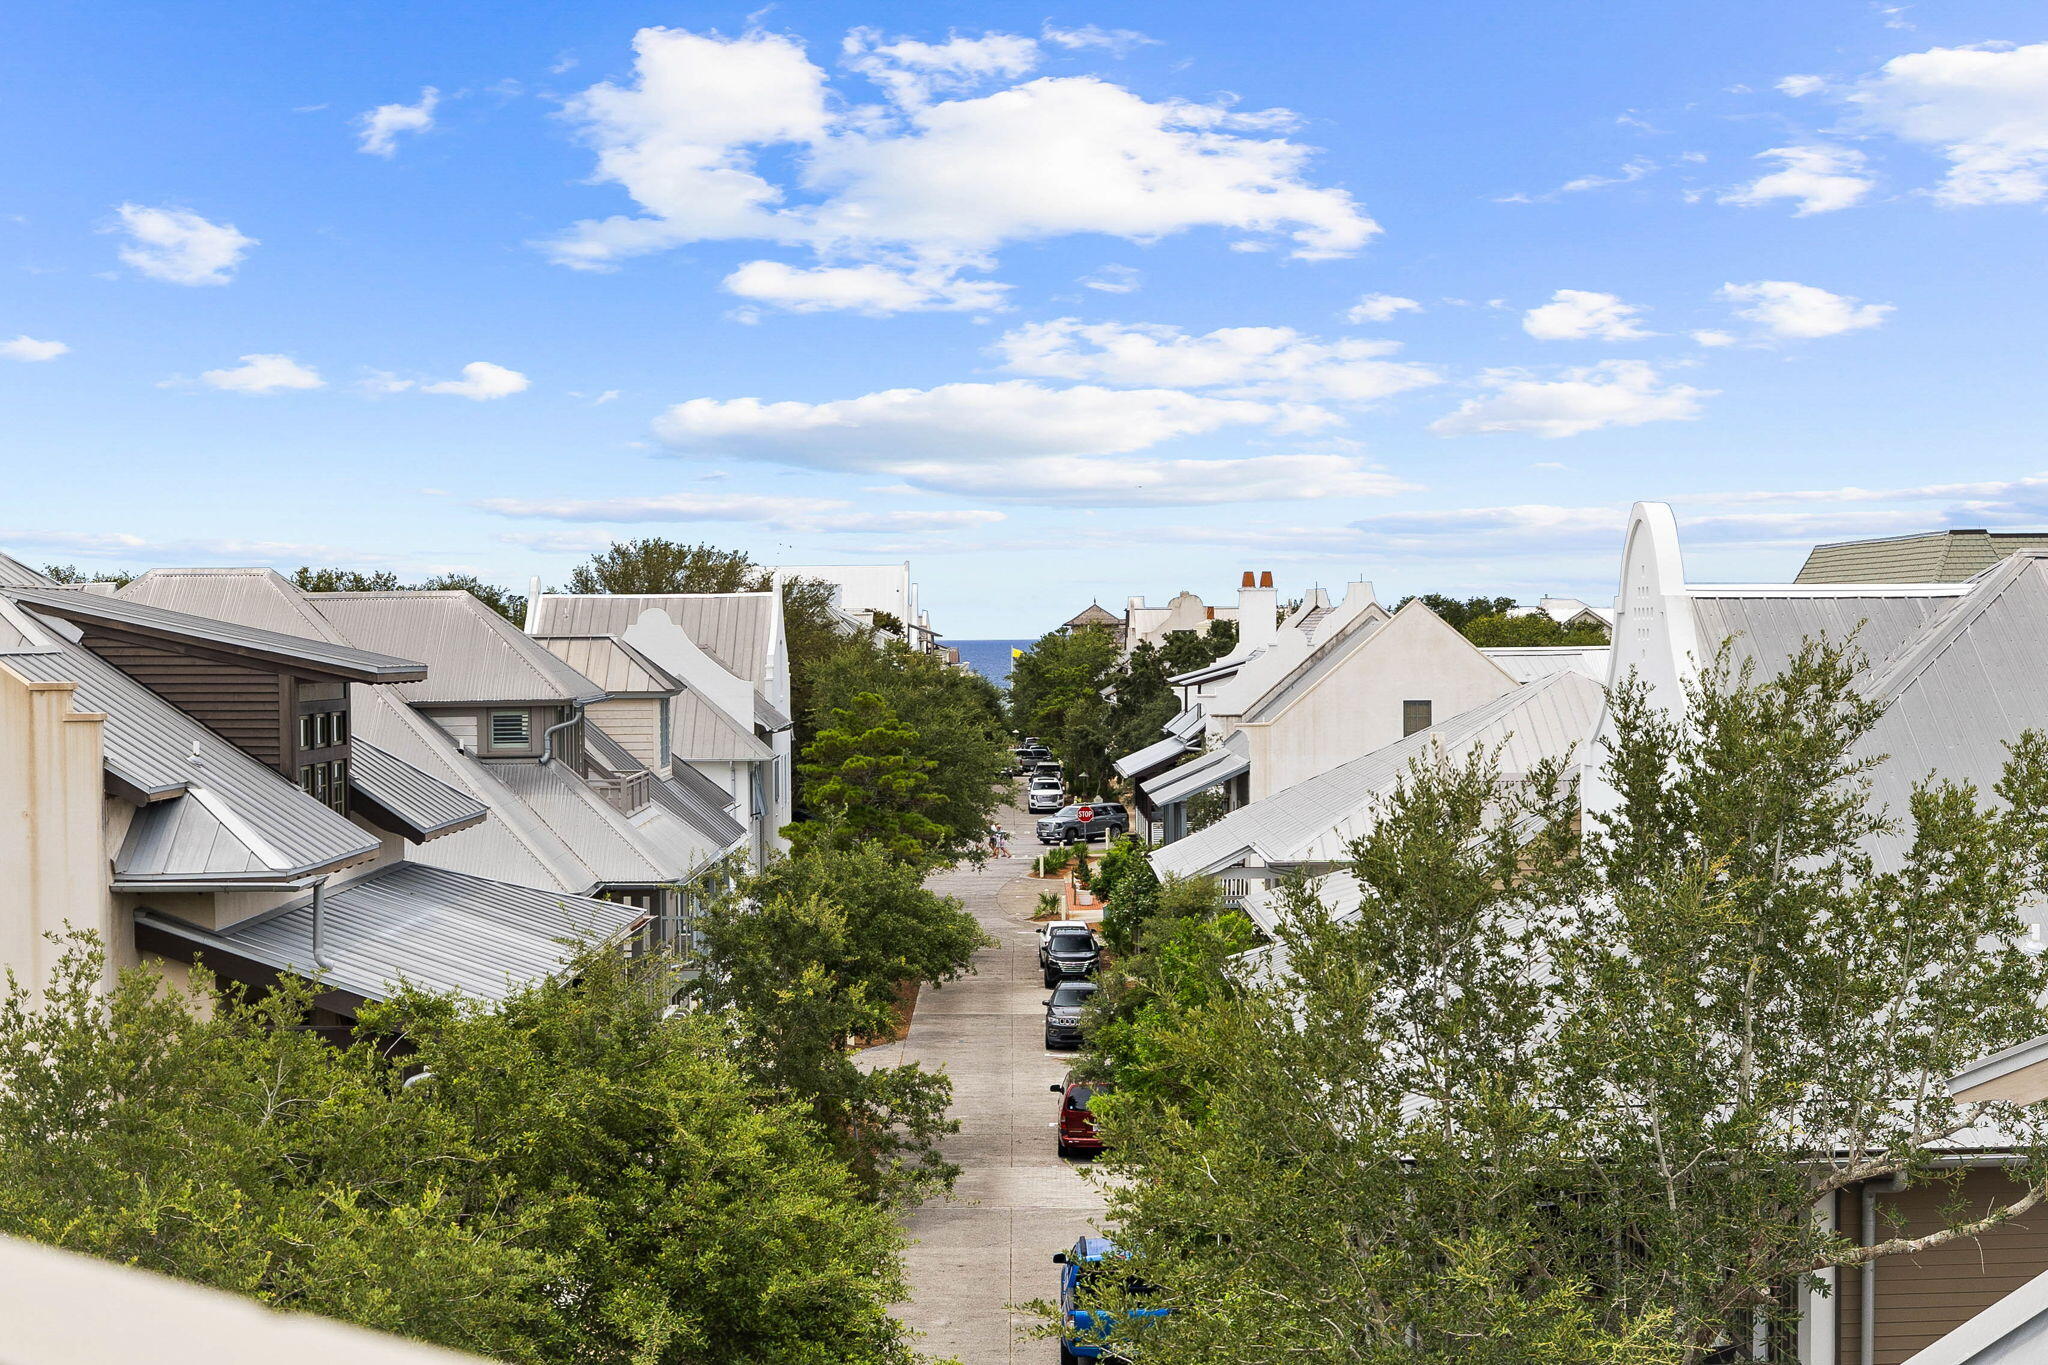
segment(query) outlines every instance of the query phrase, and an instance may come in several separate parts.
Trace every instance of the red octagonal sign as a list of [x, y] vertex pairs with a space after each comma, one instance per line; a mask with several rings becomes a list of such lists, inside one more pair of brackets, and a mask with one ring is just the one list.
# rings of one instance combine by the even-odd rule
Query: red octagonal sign
[[1089, 823], [1092, 819], [1092, 807], [1084, 806], [1077, 812], [1077, 820], [1082, 823]]

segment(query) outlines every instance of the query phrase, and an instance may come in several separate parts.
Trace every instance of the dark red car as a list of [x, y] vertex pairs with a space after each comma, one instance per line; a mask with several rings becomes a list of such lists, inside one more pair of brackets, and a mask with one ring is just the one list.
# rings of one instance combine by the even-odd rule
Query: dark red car
[[1105, 1091], [1107, 1087], [1097, 1083], [1070, 1080], [1050, 1085], [1050, 1092], [1061, 1095], [1057, 1119], [1057, 1152], [1063, 1158], [1083, 1154], [1095, 1154], [1103, 1151], [1103, 1143], [1097, 1132], [1090, 1106], [1094, 1096]]

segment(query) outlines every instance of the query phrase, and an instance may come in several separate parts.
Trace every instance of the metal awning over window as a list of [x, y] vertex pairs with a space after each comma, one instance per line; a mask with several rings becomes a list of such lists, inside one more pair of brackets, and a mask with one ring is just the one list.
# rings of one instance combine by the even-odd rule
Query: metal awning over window
[[1139, 781], [1154, 774], [1177, 760], [1191, 747], [1189, 741], [1176, 737], [1169, 737], [1115, 760], [1114, 767], [1118, 775], [1129, 781]]
[[1225, 746], [1212, 751], [1143, 785], [1142, 790], [1147, 800], [1157, 807], [1174, 805], [1250, 771], [1250, 758], [1226, 742]]

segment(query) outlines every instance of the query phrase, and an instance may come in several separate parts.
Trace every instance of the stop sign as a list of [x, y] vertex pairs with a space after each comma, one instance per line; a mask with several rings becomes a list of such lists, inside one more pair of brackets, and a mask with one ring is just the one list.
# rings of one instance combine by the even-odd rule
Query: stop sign
[[1082, 806], [1079, 810], [1076, 817], [1079, 822], [1084, 824], [1092, 821], [1092, 807], [1088, 806]]

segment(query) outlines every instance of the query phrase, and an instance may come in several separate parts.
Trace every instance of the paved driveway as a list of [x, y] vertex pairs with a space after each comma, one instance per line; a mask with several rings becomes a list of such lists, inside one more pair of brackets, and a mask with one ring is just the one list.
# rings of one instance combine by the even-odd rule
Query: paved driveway
[[921, 1333], [919, 1351], [973, 1365], [1057, 1361], [1058, 1345], [1050, 1339], [1019, 1338], [1016, 1329], [1030, 1320], [1009, 1306], [1056, 1295], [1054, 1255], [1091, 1224], [1104, 1205], [1071, 1164], [1057, 1158], [1052, 1125], [1056, 1100], [1047, 1087], [1064, 1076], [1069, 1054], [1048, 1053], [1043, 1047], [1042, 1002], [1046, 993], [1037, 966], [1035, 929], [1029, 918], [1043, 884], [1025, 877], [1037, 847], [1028, 816], [1013, 808], [1000, 814], [1017, 857], [934, 876], [932, 888], [959, 897], [1000, 945], [976, 956], [976, 975], [922, 993], [908, 1038], [869, 1054], [879, 1064], [914, 1060], [950, 1074], [961, 1131], [945, 1143], [946, 1155], [963, 1169], [952, 1198], [930, 1201], [909, 1215], [911, 1300], [898, 1309], [902, 1320]]

